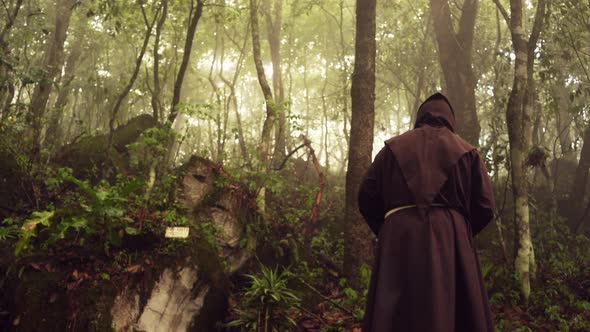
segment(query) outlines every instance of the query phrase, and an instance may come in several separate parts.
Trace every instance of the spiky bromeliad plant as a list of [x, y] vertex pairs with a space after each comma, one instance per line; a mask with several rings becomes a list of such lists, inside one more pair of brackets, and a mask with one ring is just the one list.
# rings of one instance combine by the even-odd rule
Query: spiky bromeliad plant
[[248, 331], [267, 332], [280, 331], [281, 326], [285, 324], [296, 325], [294, 321], [283, 313], [290, 308], [297, 305], [300, 301], [299, 297], [288, 287], [288, 282], [292, 275], [291, 271], [285, 270], [280, 271], [276, 268], [272, 269], [262, 265], [260, 275], [246, 275], [250, 280], [250, 285], [244, 293], [244, 305], [249, 309], [236, 311], [240, 317], [227, 325], [231, 327], [238, 327]]

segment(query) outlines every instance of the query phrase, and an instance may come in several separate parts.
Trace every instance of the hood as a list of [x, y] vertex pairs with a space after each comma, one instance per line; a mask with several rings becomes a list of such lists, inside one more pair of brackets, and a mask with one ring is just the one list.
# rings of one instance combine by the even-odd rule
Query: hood
[[417, 113], [416, 120], [414, 128], [418, 128], [424, 125], [427, 125], [435, 127], [445, 127], [455, 133], [456, 124], [454, 111], [448, 99], [442, 93], [436, 93], [428, 98], [420, 107]]
[[[430, 97], [421, 105], [417, 114], [416, 128], [385, 142], [395, 157], [409, 190], [412, 194], [414, 202], [417, 206], [421, 216], [425, 216], [426, 212], [438, 195], [442, 187], [447, 180], [451, 170], [464, 155], [475, 148], [463, 140], [454, 132], [455, 126], [455, 117], [451, 106], [446, 97], [438, 93]], [[446, 127], [450, 130], [440, 130]]]

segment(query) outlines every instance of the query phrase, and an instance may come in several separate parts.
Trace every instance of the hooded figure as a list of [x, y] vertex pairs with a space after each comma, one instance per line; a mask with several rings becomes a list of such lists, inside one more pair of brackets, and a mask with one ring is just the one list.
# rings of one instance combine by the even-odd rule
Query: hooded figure
[[495, 331], [476, 252], [471, 239], [493, 219], [494, 202], [492, 190], [485, 166], [475, 148], [455, 134], [455, 115], [447, 98], [438, 93], [428, 98], [420, 107], [414, 129], [385, 141], [385, 147], [379, 152], [364, 179], [359, 192], [359, 208], [371, 229], [379, 237], [375, 263], [372, 273], [362, 332], [442, 332], [463, 331], [468, 332]]

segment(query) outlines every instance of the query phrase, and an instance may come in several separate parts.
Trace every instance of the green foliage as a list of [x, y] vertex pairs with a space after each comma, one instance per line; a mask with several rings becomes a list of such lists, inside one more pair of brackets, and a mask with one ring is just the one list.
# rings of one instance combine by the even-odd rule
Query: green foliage
[[4, 241], [6, 240], [15, 238], [18, 232], [18, 227], [14, 224], [14, 220], [11, 218], [6, 218], [6, 219], [2, 221], [2, 223], [0, 227], [0, 241]]
[[33, 247], [32, 238], [37, 237], [41, 232], [45, 233], [39, 245], [44, 248], [54, 245], [63, 240], [67, 240], [70, 235], [75, 235], [70, 243], [82, 245], [95, 236], [104, 240], [103, 245], [106, 250], [113, 246], [118, 247], [122, 245], [122, 239], [125, 234], [136, 235], [140, 233], [135, 221], [130, 216], [131, 208], [141, 200], [140, 190], [145, 185], [141, 179], [120, 177], [115, 184], [111, 185], [104, 181], [92, 186], [88, 181], [83, 181], [73, 176], [71, 169], [63, 168], [57, 170], [56, 174], [46, 180], [47, 188], [52, 191], [58, 191], [69, 184], [73, 184], [76, 190], [68, 194], [58, 208], [33, 212], [29, 218], [23, 221], [19, 237], [15, 249], [15, 255], [21, 255]]
[[48, 227], [50, 224], [50, 219], [54, 216], [54, 211], [39, 211], [37, 212], [33, 212], [29, 218], [24, 221], [21, 230], [20, 236], [15, 248], [15, 256], [21, 254], [25, 249], [29, 248], [30, 243], [30, 239], [37, 236], [37, 227], [39, 225]]
[[361, 279], [360, 281], [361, 287], [360, 289], [355, 289], [349, 286], [348, 281], [344, 278], [340, 278], [339, 284], [342, 289], [343, 296], [340, 301], [343, 306], [350, 308], [353, 314], [353, 318], [357, 321], [361, 321], [364, 315], [365, 304], [365, 300], [367, 296], [371, 273], [371, 269], [366, 265], [362, 265], [360, 273]]
[[245, 275], [250, 281], [250, 285], [243, 294], [241, 306], [234, 310], [238, 317], [226, 325], [229, 327], [239, 327], [245, 331], [251, 331], [253, 330], [266, 332], [275, 331], [285, 331], [297, 324], [286, 314], [289, 309], [298, 305], [300, 299], [288, 285], [292, 273], [287, 270], [278, 271], [278, 268], [272, 269], [261, 264], [261, 271], [259, 275]]
[[561, 219], [554, 220], [550, 225], [547, 215], [539, 213], [537, 222], [543, 231], [535, 234], [537, 268], [536, 277], [533, 281], [531, 295], [528, 307], [524, 307], [520, 298], [518, 282], [512, 268], [502, 263], [490, 261], [486, 256], [482, 257], [482, 271], [485, 277], [486, 287], [491, 293], [489, 302], [495, 310], [497, 328], [502, 331], [587, 331], [590, 326], [590, 321], [588, 295], [588, 282], [590, 275], [590, 254], [587, 249], [590, 244], [590, 240], [584, 236], [574, 236]]

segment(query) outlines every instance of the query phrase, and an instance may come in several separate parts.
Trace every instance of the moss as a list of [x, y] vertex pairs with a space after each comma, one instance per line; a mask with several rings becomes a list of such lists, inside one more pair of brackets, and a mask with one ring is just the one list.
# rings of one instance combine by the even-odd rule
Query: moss
[[84, 331], [101, 332], [113, 331], [111, 311], [117, 293], [112, 284], [105, 282], [101, 282], [95, 287], [91, 287], [81, 290], [80, 295], [80, 299], [77, 317], [78, 322], [77, 326], [77, 330]]
[[23, 272], [20, 278], [16, 275], [12, 282], [16, 284], [15, 299], [15, 311], [11, 313], [11, 321], [18, 320], [18, 325], [13, 327], [15, 331], [33, 332], [38, 331], [68, 331], [68, 317], [70, 317], [70, 313], [68, 309], [68, 299], [63, 290], [59, 286], [59, 281], [64, 279], [65, 275], [60, 273], [51, 273], [43, 271], [32, 270], [29, 268]]
[[[108, 160], [106, 150], [108, 143], [108, 133], [94, 136], [85, 137], [76, 143], [63, 147], [55, 160], [59, 165], [70, 167], [74, 170], [74, 175], [81, 178], [94, 180], [98, 180], [101, 175], [102, 171], [105, 167], [114, 167], [124, 170], [128, 168], [128, 153], [126, 146], [134, 142], [138, 139], [142, 132], [157, 125], [154, 119], [149, 115], [141, 115], [130, 120], [127, 124], [119, 126], [115, 131], [113, 137], [113, 149], [109, 154], [112, 160]], [[100, 170], [99, 174], [95, 174], [95, 170]]]
[[18, 320], [18, 325], [11, 328], [15, 331], [33, 332], [38, 331], [111, 331], [112, 318], [110, 313], [116, 294], [116, 290], [112, 284], [107, 282], [99, 282], [95, 284], [86, 281], [78, 288], [69, 292], [64, 289], [63, 284], [70, 274], [63, 271], [50, 273], [44, 270], [35, 270], [27, 268], [18, 279], [18, 271], [11, 276], [11, 283], [15, 290], [13, 295], [14, 303], [11, 314], [10, 321]]
[[229, 291], [225, 288], [211, 287], [204, 300], [204, 304], [198, 316], [193, 321], [189, 330], [197, 332], [207, 332], [218, 331], [220, 330], [219, 325], [225, 318], [228, 305]]

